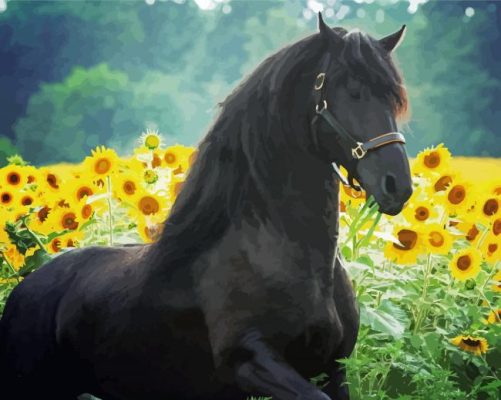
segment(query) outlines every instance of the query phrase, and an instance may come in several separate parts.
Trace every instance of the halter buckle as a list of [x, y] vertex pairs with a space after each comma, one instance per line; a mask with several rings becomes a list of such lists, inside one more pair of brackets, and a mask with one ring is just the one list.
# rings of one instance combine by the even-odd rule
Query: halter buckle
[[357, 146], [356, 147], [352, 149], [352, 155], [354, 158], [359, 160], [365, 156], [367, 152], [363, 147], [363, 143], [359, 142], [357, 142]]
[[325, 73], [319, 73], [316, 78], [316, 80], [314, 88], [315, 90], [319, 90], [323, 87], [325, 79]]

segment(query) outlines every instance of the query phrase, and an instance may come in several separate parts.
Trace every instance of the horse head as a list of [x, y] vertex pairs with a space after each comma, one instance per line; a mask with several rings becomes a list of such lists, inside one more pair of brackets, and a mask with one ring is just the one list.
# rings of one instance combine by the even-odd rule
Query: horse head
[[408, 159], [404, 146], [405, 140], [403, 136], [397, 129], [397, 119], [406, 113], [407, 107], [406, 93], [399, 73], [392, 60], [392, 53], [403, 39], [405, 32], [405, 24], [399, 31], [379, 40], [359, 31], [347, 31], [341, 28], [331, 28], [326, 25], [319, 12], [319, 38], [324, 44], [324, 51], [319, 65], [312, 94], [313, 108], [316, 114], [312, 126], [316, 144], [320, 150], [320, 154], [329, 161], [343, 165], [348, 172], [351, 184], [356, 179], [367, 193], [368, 198], [371, 194], [379, 206], [381, 212], [392, 215], [398, 214], [412, 193], [412, 184]]

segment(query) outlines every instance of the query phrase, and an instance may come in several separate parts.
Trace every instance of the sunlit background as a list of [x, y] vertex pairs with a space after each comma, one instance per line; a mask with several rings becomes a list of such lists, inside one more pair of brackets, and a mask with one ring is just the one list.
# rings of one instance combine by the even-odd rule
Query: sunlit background
[[167, 144], [196, 145], [205, 133], [217, 111], [217, 105], [242, 78], [256, 67], [260, 61], [282, 47], [317, 30], [316, 12], [321, 11], [329, 25], [361, 29], [377, 37], [388, 35], [407, 23], [408, 32], [396, 55], [409, 92], [412, 114], [409, 123], [403, 127], [411, 156], [428, 146], [444, 142], [455, 155], [501, 156], [501, 2], [495, 1], [355, 0], [232, 1], [228, 0], [162, 1], [0, 1], [0, 167], [8, 156], [17, 152], [34, 165], [66, 161], [79, 161], [94, 147], [101, 144], [111, 146], [123, 155], [130, 153], [139, 135], [148, 128], [158, 130]]

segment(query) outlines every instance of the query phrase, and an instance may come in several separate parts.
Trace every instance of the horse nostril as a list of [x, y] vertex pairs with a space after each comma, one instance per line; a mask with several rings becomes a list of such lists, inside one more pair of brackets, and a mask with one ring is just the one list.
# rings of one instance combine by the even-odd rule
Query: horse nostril
[[395, 194], [397, 189], [396, 187], [396, 183], [394, 175], [388, 174], [387, 175], [383, 177], [383, 190], [385, 194]]

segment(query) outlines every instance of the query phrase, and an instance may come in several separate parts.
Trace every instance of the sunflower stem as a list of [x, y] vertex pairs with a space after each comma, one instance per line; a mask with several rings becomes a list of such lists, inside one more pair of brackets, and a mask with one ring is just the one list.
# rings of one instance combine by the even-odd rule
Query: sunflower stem
[[[482, 296], [485, 300], [486, 298], [484, 291], [485, 287], [492, 278], [494, 274], [497, 270], [500, 263], [501, 262], [497, 262], [492, 264], [492, 267], [487, 277], [480, 288], [478, 289], [479, 291], [475, 304], [479, 304], [478, 303]], [[488, 300], [489, 307], [492, 309], [490, 306], [490, 302]]]
[[107, 198], [109, 222], [109, 245], [113, 247], [113, 229], [112, 214], [111, 193], [111, 180], [109, 175], [107, 175]]
[[427, 262], [424, 268], [423, 285], [423, 289], [420, 302], [417, 313], [416, 320], [413, 332], [415, 335], [421, 327], [422, 322], [426, 316], [424, 309], [424, 305], [423, 304], [427, 294], [427, 289], [429, 281], [428, 277], [431, 270], [432, 262], [432, 255], [433, 254], [429, 253], [427, 258]]
[[27, 223], [24, 223], [25, 228], [26, 230], [29, 234], [35, 241], [37, 243], [41, 250], [48, 254], [48, 252], [45, 246], [41, 241], [37, 234], [34, 232], [29, 228]]

